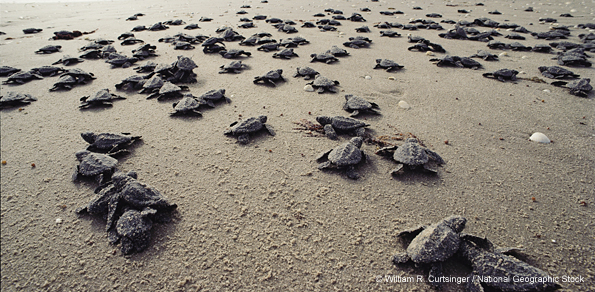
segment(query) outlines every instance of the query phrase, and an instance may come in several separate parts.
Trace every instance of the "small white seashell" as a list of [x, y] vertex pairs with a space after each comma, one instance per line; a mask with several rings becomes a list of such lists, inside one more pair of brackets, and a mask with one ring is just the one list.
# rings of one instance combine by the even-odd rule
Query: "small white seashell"
[[526, 72], [525, 71], [521, 71], [517, 74], [526, 74]]
[[367, 80], [373, 79], [372, 78], [372, 77], [367, 75], [368, 76], [363, 77]]
[[530, 140], [536, 142], [541, 143], [548, 144], [551, 142], [549, 138], [545, 135], [544, 134], [539, 132], [535, 132], [535, 133], [531, 135]]
[[524, 55], [520, 58], [523, 59], [528, 59], [529, 57]]
[[314, 90], [314, 88], [310, 85], [306, 85], [304, 88], [305, 91], [309, 92], [313, 92]]
[[436, 54], [432, 53], [434, 52], [428, 51], [426, 53], [427, 56], [433, 56]]
[[571, 9], [570, 12], [573, 13], [577, 12], [577, 9]]
[[402, 100], [400, 102], [399, 100], [398, 106], [401, 108], [405, 109], [409, 109], [411, 108], [409, 104], [406, 101]]
[[551, 93], [551, 90], [548, 89], [544, 89], [543, 92], [547, 93]]
[[389, 80], [395, 80], [396, 78], [392, 76], [388, 77]]
[[507, 52], [503, 52], [499, 54], [499, 57], [508, 56], [508, 53]]
[[64, 221], [60, 218], [56, 218], [55, 222], [56, 224], [60, 224]]
[[345, 33], [343, 32], [339, 32], [339, 35], [345, 35]]

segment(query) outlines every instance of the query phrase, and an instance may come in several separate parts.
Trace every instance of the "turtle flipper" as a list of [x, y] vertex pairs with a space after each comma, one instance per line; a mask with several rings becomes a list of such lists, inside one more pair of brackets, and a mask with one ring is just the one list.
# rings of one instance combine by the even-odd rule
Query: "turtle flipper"
[[321, 163], [318, 165], [318, 169], [320, 170], [325, 169], [332, 168], [332, 163], [330, 161], [326, 161], [326, 162]]
[[266, 129], [271, 136], [275, 136], [276, 134], [276, 133], [273, 126], [268, 124], [264, 124], [265, 129]]
[[404, 167], [404, 165], [400, 163], [394, 168], [394, 169], [390, 171], [390, 174], [393, 175], [399, 174], [399, 173]]
[[409, 255], [405, 252], [403, 253], [399, 253], [394, 255], [392, 259], [393, 264], [397, 265], [398, 264], [403, 264], [409, 262], [411, 259]]
[[357, 117], [355, 116], [359, 115], [359, 111], [358, 110], [354, 110], [350, 115], [352, 117]]
[[433, 173], [437, 173], [438, 171], [436, 164], [432, 162], [429, 162], [423, 165], [423, 167], [424, 169]]
[[249, 142], [249, 134], [243, 134], [239, 136], [238, 135], [237, 139], [240, 144], [248, 144]]
[[325, 159], [327, 159], [328, 155], [333, 149], [330, 149], [326, 151], [319, 154], [316, 159], [318, 161]]
[[338, 136], [336, 132], [332, 126], [333, 125], [327, 124], [325, 125], [324, 126], [324, 131], [326, 136], [330, 139], [334, 140], [338, 139]]
[[[437, 279], [441, 279], [443, 277], [443, 273], [442, 262], [438, 262], [433, 264], [432, 263], [429, 273], [429, 278]], [[441, 290], [443, 283], [442, 281], [431, 281], [430, 284], [438, 290]]]
[[356, 171], [354, 166], [352, 165], [346, 169], [346, 173], [349, 178], [354, 180], [359, 178], [360, 177], [358, 172]]
[[363, 127], [359, 127], [361, 128], [358, 128], [354, 130], [355, 134], [359, 137], [364, 137], [365, 135], [365, 128]]

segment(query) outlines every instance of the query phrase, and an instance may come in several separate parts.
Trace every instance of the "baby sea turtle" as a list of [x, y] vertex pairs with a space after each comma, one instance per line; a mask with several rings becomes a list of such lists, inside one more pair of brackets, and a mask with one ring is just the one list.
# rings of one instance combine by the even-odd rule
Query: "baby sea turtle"
[[536, 44], [532, 49], [533, 52], [547, 53], [551, 53], [552, 51], [552, 47], [548, 45], [544, 44]]
[[78, 108], [83, 109], [88, 108], [94, 106], [112, 106], [112, 101], [120, 99], [127, 99], [126, 98], [109, 92], [109, 89], [102, 89], [97, 92], [91, 97], [87, 96], [80, 98], [81, 104]]
[[398, 32], [390, 30], [386, 30], [384, 31], [380, 31], [380, 35], [381, 37], [385, 36], [390, 37], [399, 37], [402, 35], [398, 33]]
[[402, 146], [391, 146], [379, 149], [376, 154], [384, 156], [390, 156], [398, 163], [396, 168], [390, 171], [391, 174], [397, 174], [406, 166], [410, 169], [416, 169], [420, 167], [433, 173], [437, 173], [436, 165], [444, 164], [445, 162], [437, 153], [420, 145], [417, 139], [413, 138], [408, 138]]
[[281, 31], [289, 34], [292, 33], [297, 33], [298, 31], [294, 26], [287, 24], [283, 24], [283, 25], [278, 27], [278, 31]]
[[21, 71], [21, 69], [16, 68], [8, 66], [0, 66], [0, 76], [8, 76]]
[[191, 43], [183, 41], [175, 41], [173, 42], [174, 46], [174, 50], [191, 50], [195, 48]]
[[378, 69], [378, 68], [382, 69], [386, 69], [387, 72], [404, 68], [404, 66], [400, 65], [393, 61], [388, 59], [376, 59], [376, 63], [377, 63], [374, 69]]
[[112, 59], [106, 60], [106, 63], [112, 64], [112, 68], [120, 67], [123, 68], [127, 68], [138, 61], [139, 59], [135, 57], [129, 57], [123, 56], [123, 57]]
[[47, 54], [51, 53], [58, 52], [60, 51], [61, 47], [60, 45], [48, 45], [41, 48], [37, 51], [34, 53], [41, 54]]
[[347, 51], [347, 50], [340, 48], [335, 45], [333, 46], [332, 46], [330, 50], [327, 50], [325, 54], [330, 54], [336, 57], [348, 56], [349, 54]]
[[247, 68], [247, 65], [243, 64], [241, 60], [239, 61], [232, 61], [231, 63], [224, 65], [220, 66], [221, 69], [223, 69], [219, 72], [220, 74], [225, 73], [241, 73], [242, 70]]
[[294, 77], [301, 77], [303, 76], [305, 80], [308, 80], [317, 77], [315, 76], [321, 74], [317, 71], [309, 67], [299, 67], [298, 66], [297, 71], [293, 76]]
[[158, 93], [160, 88], [164, 85], [164, 80], [158, 75], [154, 75], [143, 84], [143, 89], [139, 91], [140, 94], [147, 93], [151, 94]]
[[41, 66], [43, 67], [39, 67], [31, 69], [30, 72], [40, 75], [45, 76], [54, 76], [65, 72], [67, 71], [63, 68], [54, 66]]
[[470, 236], [461, 235], [462, 241], [461, 241], [458, 253], [462, 259], [472, 264], [472, 273], [467, 279], [471, 279], [467, 285], [467, 291], [484, 291], [483, 285], [492, 287], [500, 291], [520, 292], [525, 291], [552, 291], [561, 288], [559, 284], [552, 280], [538, 281], [478, 281], [479, 278], [504, 279], [554, 279], [554, 277], [550, 277], [546, 272], [538, 268], [532, 266], [503, 252], [497, 250], [493, 251], [493, 246], [489, 240], [483, 238], [472, 240], [466, 239]]
[[368, 26], [363, 26], [361, 27], [355, 28], [355, 31], [361, 33], [367, 33], [371, 32]]
[[356, 39], [351, 41], [345, 42], [343, 44], [344, 46], [349, 47], [356, 49], [363, 48], [367, 48], [370, 46], [370, 42], [365, 41], [365, 40]]
[[24, 105], [30, 104], [32, 102], [37, 100], [37, 99], [29, 94], [18, 93], [13, 91], [7, 91], [4, 96], [0, 96], [0, 108], [5, 108]]
[[[430, 277], [438, 277], [442, 276], [442, 267], [441, 263], [448, 259], [457, 253], [461, 244], [461, 238], [460, 234], [465, 227], [467, 221], [465, 217], [455, 215], [445, 218], [439, 222], [428, 226], [423, 226], [410, 230], [403, 231], [397, 234], [397, 237], [404, 238], [413, 238], [407, 247], [406, 251], [395, 255], [392, 260], [394, 264], [402, 264], [411, 261], [417, 264], [424, 265], [430, 265], [431, 267], [429, 274]], [[432, 285], [441, 286], [437, 282]]]
[[172, 83], [169, 81], [167, 81], [163, 83], [158, 92], [155, 92], [146, 97], [148, 98], [147, 99], [155, 98], [156, 97], [159, 101], [170, 98], [176, 98], [182, 96], [182, 91], [187, 91], [189, 87], [185, 86], [179, 86]]
[[51, 64], [53, 65], [62, 64], [66, 66], [73, 65], [85, 61], [82, 59], [77, 57], [73, 57], [69, 55], [64, 55], [61, 59]]
[[436, 65], [440, 67], [446, 66], [450, 67], [469, 68], [474, 69], [474, 70], [482, 67], [481, 63], [478, 62], [468, 57], [452, 56], [448, 55], [442, 58], [434, 58], [430, 59], [431, 62], [435, 62]]
[[267, 43], [257, 48], [257, 50], [262, 51], [268, 52], [273, 51], [278, 51], [280, 44], [276, 43]]
[[31, 80], [38, 79], [43, 79], [43, 77], [42, 76], [32, 72], [28, 71], [26, 72], [18, 72], [11, 75], [1, 84], [23, 84]]
[[80, 135], [86, 142], [90, 144], [86, 150], [98, 153], [103, 153], [112, 156], [120, 154], [129, 152], [126, 148], [132, 145], [132, 144], [143, 137], [139, 136], [132, 136], [128, 133], [117, 134], [115, 133], [101, 133], [97, 134], [92, 132], [85, 132]]
[[82, 175], [82, 177], [86, 177], [95, 178], [98, 182], [108, 181], [111, 176], [115, 170], [118, 160], [110, 156], [104, 154], [96, 153], [87, 150], [83, 150], [75, 153], [76, 158], [80, 163], [75, 167], [75, 172], [72, 177], [73, 181], [79, 179]]
[[272, 70], [266, 73], [265, 75], [254, 77], [254, 83], [258, 83], [258, 82], [262, 81], [266, 84], [270, 84], [274, 86], [276, 86], [276, 81], [285, 81], [285, 80], [282, 75], [283, 70], [281, 69], [275, 69], [277, 70]]
[[131, 37], [123, 40], [123, 41], [119, 44], [123, 46], [128, 45], [133, 45], [139, 43], [144, 43], [144, 41], [143, 40], [132, 37]]
[[531, 51], [532, 49], [532, 47], [523, 45], [519, 42], [514, 42], [512, 43], [507, 45], [507, 47], [514, 51]]
[[594, 88], [590, 85], [590, 78], [582, 78], [582, 79], [569, 82], [560, 81], [552, 82], [552, 85], [562, 87], [568, 88], [570, 90], [570, 94], [572, 94], [581, 97], [587, 97], [588, 93]]
[[133, 75], [129, 77], [128, 77], [121, 82], [115, 85], [116, 89], [128, 88], [131, 89], [137, 90], [141, 89], [144, 84], [146, 80], [143, 76], [137, 75]]
[[184, 29], [189, 30], [199, 29], [201, 28], [197, 25], [199, 24], [191, 23], [193, 24], [189, 24], [184, 27]]
[[577, 74], [576, 74], [571, 71], [558, 66], [542, 66], [538, 67], [538, 69], [541, 73], [544, 76], [548, 78], [556, 79], [573, 78], [577, 78], [581, 76]]
[[256, 45], [257, 43], [260, 39], [260, 37], [253, 35], [240, 42], [239, 45], [243, 45], [252, 46]]
[[360, 150], [363, 142], [363, 137], [354, 137], [349, 141], [334, 148], [319, 154], [316, 160], [319, 162], [324, 161], [318, 165], [318, 169], [331, 169], [329, 168], [345, 169], [346, 175], [352, 179], [358, 179], [359, 175], [355, 169], [355, 166], [366, 160], [366, 155], [363, 150]]
[[178, 115], [197, 115], [202, 116], [202, 113], [198, 110], [201, 104], [191, 93], [185, 93], [180, 101], [176, 102], [172, 104], [174, 111], [169, 114], [173, 116]]
[[320, 94], [326, 91], [333, 92], [331, 93], [336, 93], [337, 91], [334, 87], [340, 84], [339, 83], [339, 82], [335, 80], [331, 80], [321, 75], [318, 75], [314, 80], [314, 81], [307, 83], [307, 85], [311, 85], [316, 91], [316, 92]]
[[338, 60], [335, 56], [329, 53], [324, 53], [320, 54], [310, 54], [311, 59], [312, 57], [311, 62], [319, 61], [317, 62], [323, 62], [327, 64], [329, 64]]
[[270, 135], [275, 136], [275, 132], [272, 126], [266, 123], [267, 117], [263, 115], [249, 118], [241, 122], [235, 122], [230, 125], [231, 129], [224, 132], [225, 135], [231, 135], [236, 136], [239, 143], [243, 144], [247, 144], [249, 141], [249, 135], [259, 131], [265, 129]]
[[365, 133], [365, 127], [368, 127], [370, 125], [360, 121], [352, 118], [340, 116], [331, 117], [327, 116], [316, 116], [316, 121], [323, 126], [325, 134], [328, 138], [333, 139], [333, 140], [338, 139], [337, 133], [353, 133], [359, 137], [363, 137]]
[[225, 96], [225, 89], [214, 89], [209, 91], [208, 91], [197, 98], [198, 100], [201, 104], [205, 104], [211, 107], [215, 107], [214, 101], [216, 101], [223, 100], [229, 103], [231, 100]]
[[26, 34], [32, 34], [37, 33], [42, 31], [44, 29], [34, 28], [26, 28], [28, 29], [23, 29], [23, 33]]
[[585, 54], [581, 54], [569, 53], [568, 52], [563, 54], [558, 55], [557, 60], [557, 61], [559, 65], [568, 66], [579, 66], [590, 67], [592, 66], [591, 62], [587, 60], [587, 58]]
[[472, 58], [481, 58], [485, 60], [486, 61], [498, 61], [498, 56], [490, 53], [484, 50], [478, 50], [477, 53], [469, 57]]
[[219, 53], [223, 58], [227, 58], [228, 59], [240, 57], [242, 55], [244, 55], [248, 57], [251, 56], [251, 53], [243, 50], [231, 49], [229, 50], [225, 50], [219, 51]]
[[61, 77], [64, 76], [71, 76], [75, 78], [78, 84], [79, 83], [80, 83], [84, 84], [89, 81], [95, 79], [94, 74], [90, 72], [87, 72], [78, 68], [73, 68], [62, 74]]
[[116, 224], [115, 232], [112, 232], [112, 235], [110, 239], [111, 243], [115, 244], [121, 241], [121, 250], [123, 254], [128, 255], [128, 254], [141, 252], [147, 248], [150, 242], [151, 237], [152, 221], [149, 217], [157, 213], [156, 209], [147, 208], [142, 211], [140, 211], [133, 209], [129, 209], [120, 216]]
[[496, 79], [502, 82], [509, 80], [512, 81], [516, 81], [517, 79], [516, 75], [519, 73], [518, 71], [509, 69], [501, 69], [491, 73], [485, 73], [484, 72], [483, 77], [489, 78]]
[[50, 90], [50, 91], [54, 91], [62, 89], [69, 90], [71, 89], [79, 83], [76, 78], [70, 75], [62, 75], [59, 79], [53, 86]]
[[276, 53], [274, 53], [272, 57], [274, 58], [289, 59], [293, 57], [299, 57], [293, 50], [292, 48], [286, 48], [281, 51], [282, 52]]
[[349, 112], [351, 112], [350, 116], [354, 117], [358, 115], [363, 112], [368, 113], [376, 114], [380, 114], [376, 109], [380, 108], [376, 103], [368, 101], [360, 97], [353, 95], [349, 94], [345, 96], [346, 101], [343, 106], [343, 109]]

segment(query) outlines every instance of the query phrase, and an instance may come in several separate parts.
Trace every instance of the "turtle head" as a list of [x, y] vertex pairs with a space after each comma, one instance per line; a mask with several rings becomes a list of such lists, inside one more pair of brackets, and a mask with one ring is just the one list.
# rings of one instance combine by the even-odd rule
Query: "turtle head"
[[355, 137], [350, 140], [350, 143], [354, 144], [357, 148], [360, 148], [361, 147], [363, 142], [363, 138], [361, 137]]
[[279, 75], [281, 75], [283, 71], [282, 69], [279, 69], [275, 70]]
[[83, 150], [76, 152], [75, 155], [77, 158], [77, 160], [82, 161], [85, 157], [91, 153], [90, 151], [86, 150]]
[[262, 123], [266, 123], [267, 119], [267, 116], [261, 115], [259, 117], [258, 115], [258, 120]]
[[419, 143], [417, 139], [415, 138], [409, 138], [404, 142], [409, 143]]
[[465, 226], [467, 219], [461, 216], [455, 215], [443, 219], [445, 220], [442, 221], [454, 231], [459, 234], [465, 227]]
[[316, 121], [322, 125], [331, 124], [331, 122], [332, 118], [328, 116], [318, 116], [317, 118], [316, 116]]
[[86, 133], [81, 133], [81, 137], [87, 142], [91, 144], [95, 142], [97, 135], [95, 133], [91, 132], [84, 132]]
[[382, 61], [382, 59], [376, 59], [376, 63], [381, 63]]
[[349, 95], [345, 95], [345, 99], [348, 100], [354, 96], [351, 94], [347, 94]]

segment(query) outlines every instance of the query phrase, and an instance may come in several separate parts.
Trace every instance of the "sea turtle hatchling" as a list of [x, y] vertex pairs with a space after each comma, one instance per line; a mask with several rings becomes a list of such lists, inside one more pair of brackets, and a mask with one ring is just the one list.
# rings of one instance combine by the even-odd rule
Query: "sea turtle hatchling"
[[343, 106], [343, 109], [349, 112], [351, 112], [350, 116], [354, 117], [362, 113], [380, 114], [376, 109], [380, 108], [376, 103], [368, 101], [360, 97], [353, 95], [349, 94], [344, 96], [346, 100]]
[[75, 78], [78, 84], [79, 83], [84, 84], [87, 82], [96, 78], [93, 73], [82, 70], [78, 68], [72, 68], [74, 69], [70, 69], [66, 72], [59, 76], [61, 77], [64, 76], [71, 76]]
[[298, 66], [297, 71], [293, 76], [294, 77], [301, 77], [303, 76], [305, 80], [308, 80], [317, 77], [315, 76], [321, 74], [317, 71], [309, 67], [299, 67]]
[[69, 55], [64, 55], [61, 59], [51, 64], [53, 65], [62, 64], [66, 66], [73, 65], [84, 61], [85, 60], [77, 57], [73, 57]]
[[0, 76], [8, 76], [21, 71], [21, 69], [16, 68], [9, 66], [0, 66]]
[[363, 142], [363, 137], [353, 137], [351, 140], [336, 147], [319, 154], [316, 160], [321, 163], [318, 166], [318, 170], [335, 168], [338, 169], [345, 169], [346, 175], [352, 179], [357, 179], [360, 177], [358, 173], [355, 169], [355, 166], [366, 161], [366, 155], [363, 150], [360, 150]]
[[498, 55], [492, 54], [484, 50], [478, 50], [476, 54], [470, 56], [470, 58], [481, 58], [486, 61], [498, 61]]
[[384, 156], [389, 156], [398, 163], [396, 168], [395, 168], [389, 172], [394, 175], [397, 174], [406, 167], [410, 169], [415, 169], [422, 168], [433, 173], [437, 173], [436, 165], [444, 164], [445, 162], [437, 153], [427, 148], [420, 145], [417, 139], [413, 138], [408, 138], [402, 146], [391, 146], [380, 149], [376, 151], [376, 154]]
[[251, 53], [243, 50], [233, 49], [229, 49], [231, 50], [225, 50], [219, 51], [219, 53], [223, 58], [230, 59], [240, 57], [241, 55], [245, 55], [247, 57], [251, 56]]
[[172, 104], [174, 111], [169, 114], [173, 116], [182, 115], [195, 115], [202, 116], [202, 113], [198, 110], [201, 104], [191, 93], [185, 93], [180, 101], [176, 102]]
[[[427, 226], [421, 226], [417, 228], [403, 231], [397, 234], [398, 238], [408, 239], [412, 238], [405, 252], [394, 255], [392, 260], [395, 265], [399, 264], [403, 264], [411, 261], [419, 265], [430, 265], [431, 267], [429, 274], [430, 277], [442, 277], [442, 263], [457, 253], [462, 242], [460, 234], [465, 227], [467, 221], [465, 217], [453, 215], [446, 218], [437, 223]], [[430, 282], [437, 287], [442, 285], [438, 282]]]
[[224, 100], [226, 102], [230, 104], [231, 100], [225, 96], [225, 89], [214, 89], [209, 91], [208, 91], [198, 97], [197, 99], [201, 104], [205, 104], [209, 106], [210, 107], [215, 107], [214, 101]]
[[151, 78], [144, 82], [142, 90], [139, 91], [140, 94], [149, 93], [149, 94], [158, 93], [160, 89], [164, 84], [165, 83], [163, 79], [158, 75], [155, 75], [151, 77]]
[[365, 127], [368, 127], [370, 125], [358, 120], [349, 117], [337, 116], [333, 117], [325, 116], [317, 116], [316, 121], [323, 126], [324, 132], [327, 137], [334, 140], [338, 139], [337, 133], [353, 133], [359, 137], [364, 137], [365, 131]]
[[121, 241], [121, 246], [120, 248], [123, 254], [127, 255], [133, 253], [137, 253], [141, 252], [147, 248], [150, 242], [151, 236], [151, 231], [153, 223], [149, 216], [155, 215], [157, 211], [151, 208], [147, 208], [141, 211], [133, 209], [129, 209], [122, 214], [117, 221], [115, 231], [111, 232], [110, 241], [113, 245]]
[[133, 75], [129, 77], [128, 77], [121, 82], [115, 85], [116, 89], [120, 90], [121, 89], [126, 88], [130, 89], [137, 90], [141, 89], [146, 81], [146, 80], [143, 76], [137, 75]]
[[236, 136], [239, 143], [243, 144], [247, 144], [249, 141], [249, 135], [259, 131], [265, 129], [270, 135], [275, 136], [276, 134], [273, 127], [266, 123], [267, 117], [263, 115], [249, 118], [241, 122], [235, 122], [230, 125], [231, 129], [224, 132], [225, 135], [231, 135]]
[[509, 69], [501, 69], [491, 73], [486, 73], [482, 74], [483, 76], [484, 77], [489, 78], [496, 79], [502, 82], [509, 80], [512, 81], [516, 81], [517, 79], [516, 75], [519, 73], [518, 71]]
[[31, 80], [38, 79], [43, 79], [43, 77], [42, 76], [37, 74], [30, 71], [26, 71], [28, 72], [18, 72], [11, 75], [6, 79], [8, 80], [3, 81], [2, 84], [23, 84]]
[[276, 86], [276, 82], [281, 81], [285, 81], [284, 77], [282, 75], [283, 70], [281, 69], [275, 69], [277, 70], [272, 70], [261, 76], [256, 76], [253, 81], [255, 84], [260, 82], [261, 81], [262, 81], [266, 84], [270, 84], [274, 86]]
[[243, 69], [247, 69], [247, 65], [243, 64], [241, 60], [237, 61], [232, 61], [231, 63], [224, 65], [223, 65], [219, 67], [223, 70], [219, 71], [220, 74], [225, 73], [241, 73]]
[[307, 85], [311, 85], [316, 91], [316, 92], [320, 94], [325, 92], [326, 91], [333, 92], [331, 93], [336, 93], [337, 91], [335, 87], [335, 86], [339, 85], [339, 81], [333, 80], [328, 79], [328, 78], [321, 75], [318, 75], [314, 80], [308, 83], [307, 84]]
[[539, 66], [538, 69], [544, 77], [555, 79], [574, 78], [578, 78], [581, 76], [577, 74], [576, 74], [571, 71], [561, 67], [557, 66]]
[[281, 51], [282, 52], [274, 53], [272, 57], [275, 58], [286, 59], [290, 59], [293, 57], [299, 57], [293, 50], [293, 48], [286, 48]]
[[62, 89], [69, 90], [71, 89], [79, 83], [76, 78], [70, 75], [61, 75], [61, 76], [58, 81], [54, 84], [52, 88], [50, 88], [50, 91], [54, 91]]
[[127, 99], [126, 98], [109, 92], [109, 89], [101, 89], [92, 96], [85, 96], [80, 98], [81, 104], [78, 108], [83, 109], [89, 108], [93, 106], [107, 106], [112, 107], [112, 101], [120, 99]]
[[363, 48], [367, 48], [370, 46], [370, 42], [368, 42], [364, 40], [359, 39], [356, 39], [346, 42], [343, 43], [344, 46], [356, 49]]
[[80, 162], [76, 167], [72, 179], [74, 181], [78, 179], [82, 176], [83, 177], [95, 178], [97, 181], [102, 182], [108, 181], [115, 170], [118, 160], [110, 156], [104, 154], [96, 153], [86, 150], [75, 152], [76, 159]]
[[319, 62], [323, 62], [327, 64], [329, 64], [336, 61], [340, 61], [335, 56], [329, 53], [323, 53], [321, 54], [311, 54], [310, 57], [312, 58], [310, 62], [314, 62], [318, 61]]
[[126, 148], [130, 146], [138, 140], [142, 138], [141, 136], [133, 136], [128, 133], [117, 134], [115, 133], [103, 133], [85, 132], [80, 135], [89, 145], [86, 150], [93, 152], [106, 154], [112, 156], [129, 152]]
[[325, 54], [331, 54], [336, 57], [339, 57], [346, 56], [350, 55], [348, 51], [344, 49], [340, 48], [335, 45], [330, 48], [332, 49], [327, 50]]
[[5, 108], [24, 105], [30, 104], [32, 102], [37, 100], [37, 99], [29, 94], [18, 93], [13, 91], [8, 91], [2, 96], [0, 96], [0, 108]]
[[160, 88], [158, 92], [155, 92], [146, 97], [148, 98], [147, 99], [157, 98], [157, 100], [161, 101], [165, 99], [181, 97], [183, 95], [182, 91], [186, 91], [190, 89], [186, 86], [179, 86], [174, 84], [169, 81], [166, 81]]
[[404, 66], [400, 65], [393, 61], [388, 59], [376, 59], [376, 67], [375, 65], [374, 69], [386, 69], [387, 73], [388, 72], [395, 70], [398, 70], [404, 68]]
[[58, 52], [60, 51], [61, 47], [60, 45], [48, 45], [41, 48], [37, 51], [34, 53], [41, 54], [48, 54]]
[[569, 82], [560, 81], [552, 82], [552, 85], [569, 89], [570, 93], [570, 94], [575, 95], [581, 97], [587, 97], [588, 93], [594, 88], [590, 85], [590, 78], [582, 78], [582, 79]]
[[63, 68], [54, 66], [41, 66], [43, 67], [39, 67], [31, 69], [30, 72], [32, 72], [39, 75], [46, 76], [54, 76], [65, 72], [67, 71]]

